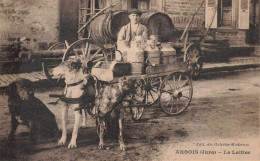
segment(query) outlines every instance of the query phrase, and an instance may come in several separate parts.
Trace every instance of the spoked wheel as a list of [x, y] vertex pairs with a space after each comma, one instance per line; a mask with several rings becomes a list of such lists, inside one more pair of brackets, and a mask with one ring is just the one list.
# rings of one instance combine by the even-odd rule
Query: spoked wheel
[[[153, 78], [146, 78], [141, 80], [140, 83], [141, 88], [139, 89], [142, 89], [141, 94], [143, 97], [144, 98], [141, 103], [143, 103], [147, 106], [152, 105], [158, 101], [159, 93], [158, 95], [158, 90], [162, 81], [162, 78], [160, 77], [155, 77]], [[139, 106], [135, 107], [131, 107], [130, 110], [132, 118], [135, 121], [139, 121], [141, 118], [144, 112], [144, 107], [142, 106]]]
[[66, 51], [63, 57], [62, 61], [70, 60], [74, 60], [78, 58], [80, 59], [85, 66], [89, 68], [93, 67], [96, 62], [106, 60], [107, 56], [107, 52], [105, 48], [102, 46], [98, 44], [94, 44], [94, 42], [87, 38], [85, 38], [72, 43]]
[[186, 58], [187, 59], [183, 61], [186, 61], [187, 65], [188, 71], [190, 71], [191, 75], [193, 78], [197, 78], [199, 75], [201, 73], [203, 64], [201, 51], [200, 51], [198, 46], [196, 46], [193, 44], [192, 44], [188, 46], [185, 52]]
[[189, 105], [192, 98], [193, 92], [192, 82], [191, 81], [189, 77], [185, 73], [179, 72], [174, 72], [176, 73], [172, 73], [166, 77], [165, 78], [162, 83], [159, 89], [160, 92], [159, 97], [159, 104], [162, 109], [166, 114], [170, 116], [174, 116], [180, 114], [184, 111], [186, 110]]
[[162, 81], [162, 78], [160, 77], [155, 77], [153, 78], [147, 78], [143, 79], [144, 92], [145, 92], [144, 96], [145, 100], [145, 104], [148, 105], [152, 105], [158, 101], [158, 99], [159, 95], [158, 90]]
[[[51, 71], [53, 68], [58, 66], [62, 61], [63, 60], [59, 57], [55, 58], [54, 56], [53, 58], [43, 61], [42, 64], [43, 71], [47, 78], [49, 82], [53, 84], [54, 85], [61, 83], [59, 82], [60, 78], [58, 77], [53, 76], [51, 72]], [[62, 52], [63, 49], [65, 52], [66, 47], [65, 43], [58, 42], [54, 44], [47, 50], [51, 51], [51, 50], [55, 51], [54, 50]]]

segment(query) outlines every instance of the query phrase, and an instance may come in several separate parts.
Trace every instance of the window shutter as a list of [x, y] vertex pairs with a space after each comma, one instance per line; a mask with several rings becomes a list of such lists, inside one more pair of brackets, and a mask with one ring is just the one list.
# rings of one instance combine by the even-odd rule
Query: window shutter
[[239, 15], [238, 28], [241, 29], [249, 29], [249, 0], [239, 0]]
[[[217, 12], [217, 8], [215, 8], [217, 3], [217, 0], [206, 0], [205, 11], [206, 11], [205, 16], [205, 28], [209, 28], [207, 27], [210, 26], [211, 22], [212, 22], [211, 28], [217, 28], [217, 13], [214, 12]], [[213, 22], [212, 23], [213, 16], [214, 18]]]

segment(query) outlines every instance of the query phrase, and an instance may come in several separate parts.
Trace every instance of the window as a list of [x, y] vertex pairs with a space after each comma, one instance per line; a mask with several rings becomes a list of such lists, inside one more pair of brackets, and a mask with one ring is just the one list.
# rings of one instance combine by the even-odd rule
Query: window
[[141, 11], [148, 11], [149, 9], [149, 0], [132, 0], [131, 3], [131, 9], [137, 9]]
[[231, 25], [236, 23], [233, 22], [232, 24], [232, 0], [219, 0], [218, 11], [218, 26], [233, 26]]
[[101, 9], [106, 7], [106, 1], [108, 0], [79, 0], [79, 27], [80, 27], [86, 23], [93, 14], [97, 12]]
[[249, 1], [251, 0], [206, 0], [205, 8], [205, 27], [211, 26], [211, 28], [230, 28], [249, 29]]
[[154, 12], [159, 12], [163, 10], [163, 0], [121, 0], [121, 9], [124, 10], [137, 9], [143, 12], [153, 11]]

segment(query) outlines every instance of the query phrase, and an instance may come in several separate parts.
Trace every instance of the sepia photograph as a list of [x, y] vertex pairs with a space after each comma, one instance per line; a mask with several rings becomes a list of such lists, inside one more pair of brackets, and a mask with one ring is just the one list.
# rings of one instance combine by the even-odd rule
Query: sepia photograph
[[260, 161], [260, 155], [260, 0], [0, 0], [0, 161], [165, 161]]

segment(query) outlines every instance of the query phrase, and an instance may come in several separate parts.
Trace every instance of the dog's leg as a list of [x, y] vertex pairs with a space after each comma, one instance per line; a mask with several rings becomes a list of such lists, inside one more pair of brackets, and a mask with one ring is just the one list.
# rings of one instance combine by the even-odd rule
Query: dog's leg
[[11, 128], [7, 141], [7, 143], [11, 141], [11, 142], [14, 141], [14, 135], [19, 123], [18, 122], [14, 117], [15, 116], [12, 116], [11, 121]]
[[58, 145], [65, 145], [66, 140], [67, 136], [67, 126], [68, 110], [68, 105], [67, 107], [66, 105], [62, 107], [62, 135], [59, 141], [58, 140]]
[[97, 132], [99, 136], [99, 144], [98, 149], [103, 150], [105, 149], [104, 143], [105, 129], [105, 123], [103, 119], [101, 118], [97, 118]]
[[38, 134], [37, 131], [39, 131], [39, 129], [35, 128], [35, 124], [34, 126], [35, 122], [33, 122], [37, 120], [31, 121], [33, 120], [30, 120], [28, 125], [29, 131], [29, 141], [30, 143], [35, 141]]
[[82, 123], [80, 128], [86, 128], [87, 126], [87, 109], [82, 109]]
[[123, 128], [124, 114], [124, 109], [122, 108], [120, 108], [120, 112], [118, 121], [119, 125], [119, 136], [118, 140], [119, 138], [120, 150], [125, 151], [126, 148], [124, 143], [123, 134]]
[[2, 156], [5, 157], [15, 157], [14, 151], [15, 149], [16, 144], [15, 141], [14, 135], [19, 123], [17, 121], [13, 115], [11, 118], [11, 129], [8, 137], [6, 142], [4, 146], [4, 149], [0, 157]]
[[79, 126], [80, 122], [80, 119], [81, 115], [79, 110], [75, 111], [74, 110], [75, 119], [73, 131], [71, 140], [68, 146], [68, 148], [74, 148], [78, 147], [76, 145], [76, 141], [78, 133]]

